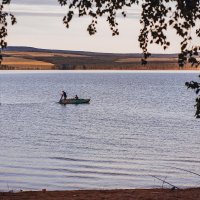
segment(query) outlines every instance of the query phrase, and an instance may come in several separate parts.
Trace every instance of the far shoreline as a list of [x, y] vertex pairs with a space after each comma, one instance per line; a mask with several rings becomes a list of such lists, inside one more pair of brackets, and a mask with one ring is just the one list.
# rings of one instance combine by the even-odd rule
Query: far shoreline
[[56, 50], [40, 49], [28, 47], [10, 47], [2, 52], [3, 60], [0, 66], [0, 70], [65, 70], [69, 71], [74, 70], [112, 70], [110, 71], [117, 70], [126, 70], [130, 71], [141, 70], [168, 70], [199, 70], [198, 65], [193, 65], [193, 66], [189, 63], [185, 63], [184, 67], [180, 67], [178, 61], [178, 54], [152, 54], [148, 59], [146, 64], [142, 64], [141, 59], [143, 58], [143, 54], [139, 53], [134, 53], [130, 54], [105, 53], [90, 52], [74, 51], [66, 50], [64, 51], [60, 50]]
[[32, 73], [36, 74], [45, 73], [43, 74], [48, 73], [54, 74], [59, 73], [88, 73], [92, 74], [99, 73], [126, 73], [147, 73], [192, 73], [197, 74], [195, 73], [200, 73], [200, 69], [198, 70], [0, 70], [0, 74], [26, 74]]

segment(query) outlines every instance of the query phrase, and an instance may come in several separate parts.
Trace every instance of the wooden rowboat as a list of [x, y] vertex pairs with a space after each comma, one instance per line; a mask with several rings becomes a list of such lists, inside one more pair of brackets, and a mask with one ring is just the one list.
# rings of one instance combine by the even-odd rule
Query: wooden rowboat
[[68, 104], [86, 104], [90, 102], [90, 99], [78, 99], [72, 98], [70, 99], [62, 99], [58, 102], [61, 104], [65, 104], [63, 105]]

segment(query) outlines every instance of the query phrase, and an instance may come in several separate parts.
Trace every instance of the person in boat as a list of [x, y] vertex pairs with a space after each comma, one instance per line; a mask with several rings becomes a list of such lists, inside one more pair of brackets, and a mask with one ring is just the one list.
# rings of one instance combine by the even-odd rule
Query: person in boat
[[64, 91], [62, 91], [61, 97], [61, 101], [62, 99], [66, 100], [67, 96], [66, 92]]
[[75, 99], [78, 100], [80, 98], [76, 95], [75, 94]]

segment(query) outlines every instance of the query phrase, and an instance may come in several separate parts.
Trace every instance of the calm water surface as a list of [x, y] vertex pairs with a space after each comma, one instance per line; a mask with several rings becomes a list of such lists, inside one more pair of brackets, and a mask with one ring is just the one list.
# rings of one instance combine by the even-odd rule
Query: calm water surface
[[[150, 175], [154, 175], [164, 179], [175, 185], [183, 187], [200, 186], [200, 177], [180, 169], [189, 170], [200, 174], [200, 121], [194, 118], [194, 112], [195, 94], [184, 86], [185, 81], [195, 80], [199, 74], [189, 73], [85, 73], [80, 72], [56, 73], [8, 73], [0, 74], [0, 91], [1, 95], [0, 116], [0, 190], [6, 190], [11, 189], [38, 190], [45, 188], [52, 190], [119, 188], [145, 188], [158, 187], [163, 184]], [[91, 103], [87, 105], [71, 105], [63, 106], [56, 103], [60, 97], [60, 93], [63, 89], [67, 91], [69, 98], [77, 94], [83, 98], [91, 98]]]

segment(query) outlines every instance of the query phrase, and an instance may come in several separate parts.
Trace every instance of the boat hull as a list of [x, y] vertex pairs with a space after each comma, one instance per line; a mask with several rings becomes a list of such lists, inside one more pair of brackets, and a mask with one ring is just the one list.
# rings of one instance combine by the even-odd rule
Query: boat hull
[[64, 99], [66, 100], [63, 99], [58, 102], [61, 104], [65, 104], [63, 105], [68, 104], [88, 104], [90, 101], [90, 99]]

